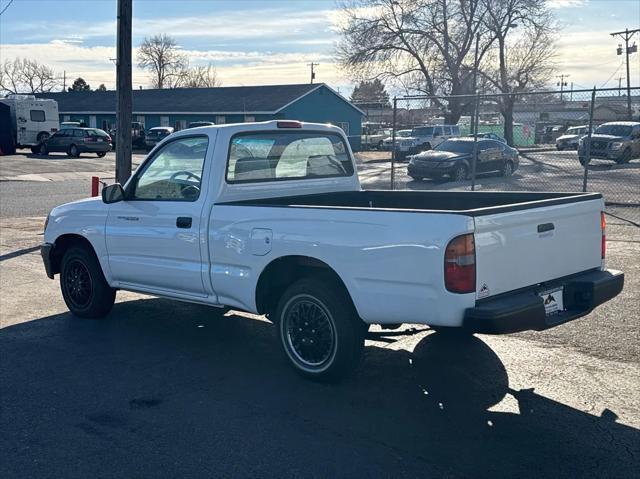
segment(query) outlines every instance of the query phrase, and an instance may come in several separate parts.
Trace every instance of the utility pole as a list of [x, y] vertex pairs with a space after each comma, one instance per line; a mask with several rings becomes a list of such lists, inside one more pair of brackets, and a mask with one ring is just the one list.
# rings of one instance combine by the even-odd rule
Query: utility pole
[[127, 181], [131, 174], [132, 164], [131, 160], [132, 152], [132, 132], [131, 128], [132, 122], [132, 0], [118, 0], [117, 9], [118, 13], [117, 22], [117, 70], [116, 74], [117, 108], [116, 157], [116, 182], [123, 184]]
[[310, 77], [310, 83], [313, 84], [316, 76], [315, 73], [314, 68], [315, 66], [319, 66], [319, 63], [315, 63], [313, 62], [309, 64], [306, 65], [311, 67], [310, 68], [311, 72]]
[[[616, 32], [609, 34], [614, 37], [618, 36], [624, 39], [625, 43], [626, 67], [627, 93], [627, 115], [629, 120], [632, 120], [631, 99], [630, 74], [629, 61], [630, 54], [637, 52], [637, 45], [634, 43], [630, 48], [629, 42], [635, 33], [640, 32], [640, 29], [630, 30], [628, 28], [624, 31]], [[618, 56], [622, 54], [622, 45], [619, 45], [617, 51]]]
[[63, 73], [63, 87], [62, 91], [65, 92], [66, 90], [66, 70], [64, 70]]
[[571, 75], [566, 74], [562, 74], [558, 76], [555, 77], [559, 79], [559, 80], [556, 85], [560, 87], [560, 99], [562, 102], [563, 98], [563, 95], [564, 87], [568, 85], [568, 84], [565, 80], [565, 78], [567, 78]]
[[572, 101], [573, 97], [574, 83], [575, 82], [571, 82], [570, 87], [570, 101]]
[[624, 77], [619, 77], [617, 78], [618, 82], [618, 95], [620, 98], [621, 94], [621, 88], [622, 80], [626, 78]]

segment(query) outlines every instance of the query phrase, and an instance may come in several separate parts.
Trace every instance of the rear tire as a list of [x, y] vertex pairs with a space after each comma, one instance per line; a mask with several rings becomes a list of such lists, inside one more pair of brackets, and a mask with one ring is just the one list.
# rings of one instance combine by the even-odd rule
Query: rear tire
[[96, 153], [99, 158], [101, 158], [105, 157], [106, 153], [107, 152], [98, 152]]
[[101, 318], [108, 314], [115, 302], [116, 290], [110, 287], [105, 279], [100, 265], [93, 252], [84, 247], [71, 247], [65, 253], [62, 259], [60, 277], [60, 285], [64, 301], [72, 314], [84, 318]]
[[332, 278], [314, 277], [299, 280], [290, 286], [280, 299], [275, 316], [279, 339], [288, 362], [298, 374], [315, 381], [326, 382], [334, 382], [343, 379], [355, 370], [362, 356], [366, 328], [357, 315], [354, 307], [346, 291], [333, 283]]
[[586, 162], [586, 159], [583, 157], [579, 157], [579, 160], [580, 164], [584, 166]]
[[506, 177], [511, 177], [514, 171], [514, 167], [513, 162], [512, 162], [508, 160], [503, 163], [503, 165], [501, 171], [501, 176]]
[[46, 144], [44, 143], [43, 142], [40, 146], [38, 153], [42, 156], [47, 156], [48, 154], [48, 149]]

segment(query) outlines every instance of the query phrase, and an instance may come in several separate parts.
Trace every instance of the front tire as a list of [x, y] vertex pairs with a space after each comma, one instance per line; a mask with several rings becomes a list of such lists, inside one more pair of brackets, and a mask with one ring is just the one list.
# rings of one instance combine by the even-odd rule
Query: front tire
[[101, 158], [105, 157], [106, 153], [107, 152], [98, 152], [96, 153], [99, 158]]
[[69, 148], [68, 152], [68, 156], [76, 158], [80, 156], [79, 151], [76, 145], [71, 145]]
[[463, 181], [467, 179], [468, 173], [466, 166], [462, 165], [458, 165], [455, 169], [451, 174], [451, 181], [458, 182]]
[[630, 148], [626, 148], [620, 157], [615, 160], [617, 164], [625, 164], [631, 161], [632, 157], [632, 152]]
[[331, 282], [331, 278], [304, 278], [296, 282], [287, 289], [279, 301], [275, 317], [278, 329], [278, 336], [286, 357], [297, 373], [316, 381], [327, 382], [339, 381], [353, 372], [359, 363], [363, 351], [365, 330], [346, 291]]
[[116, 290], [110, 287], [105, 279], [100, 265], [94, 254], [83, 247], [72, 247], [67, 250], [62, 259], [60, 277], [60, 285], [64, 301], [72, 314], [85, 318], [100, 318], [109, 313], [115, 301]]

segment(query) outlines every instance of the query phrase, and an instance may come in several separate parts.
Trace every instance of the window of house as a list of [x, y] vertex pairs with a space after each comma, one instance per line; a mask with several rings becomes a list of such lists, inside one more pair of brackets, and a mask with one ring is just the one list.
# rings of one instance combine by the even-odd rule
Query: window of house
[[228, 182], [253, 182], [311, 178], [353, 176], [353, 166], [347, 148], [341, 136], [333, 133], [315, 132], [262, 132], [264, 133], [238, 134], [232, 138], [229, 152], [226, 177]]
[[45, 112], [42, 110], [30, 110], [30, 117], [31, 121], [38, 122], [44, 122], [45, 120]]
[[349, 136], [350, 126], [351, 125], [347, 122], [340, 122], [339, 121], [338, 126], [344, 131], [345, 135]]
[[225, 124], [226, 120], [225, 116], [223, 115], [218, 115], [220, 116], [216, 116], [215, 121], [216, 125]]
[[186, 120], [176, 120], [175, 125], [175, 130], [178, 131], [185, 129], [186, 129], [187, 125], [187, 124]]
[[244, 122], [255, 122], [255, 116], [249, 115], [245, 115], [244, 120]]
[[170, 125], [168, 116], [161, 116], [160, 119], [160, 126], [164, 126], [169, 127]]

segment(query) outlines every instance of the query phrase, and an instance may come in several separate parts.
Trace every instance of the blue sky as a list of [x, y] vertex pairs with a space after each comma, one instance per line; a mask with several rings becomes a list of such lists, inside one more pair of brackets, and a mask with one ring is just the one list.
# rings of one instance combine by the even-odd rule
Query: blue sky
[[[346, 93], [350, 88], [350, 82], [335, 65], [333, 57], [334, 44], [338, 39], [335, 27], [339, 17], [336, 0], [134, 0], [133, 44], [138, 45], [145, 35], [164, 32], [174, 36], [194, 64], [214, 63], [224, 85], [244, 85], [307, 82], [309, 74], [306, 64], [312, 61], [319, 62], [317, 69], [318, 80], [326, 82]], [[104, 82], [109, 88], [115, 84], [115, 71], [110, 58], [115, 57], [116, 0], [15, 0], [0, 18], [0, 60], [21, 56], [35, 58], [51, 65], [61, 73], [65, 69], [69, 78], [81, 76], [94, 86]], [[640, 0], [548, 0], [563, 28], [558, 48], [558, 72], [570, 75], [569, 80], [580, 86], [617, 86], [616, 78], [625, 74], [621, 58], [614, 55], [618, 41], [609, 36], [610, 31], [640, 27]], [[640, 53], [632, 56], [632, 83], [640, 86]], [[147, 86], [149, 76], [136, 68], [134, 72], [134, 84]], [[9, 1], [0, 0], [0, 11]], [[636, 35], [636, 40], [640, 45], [640, 36]]]

